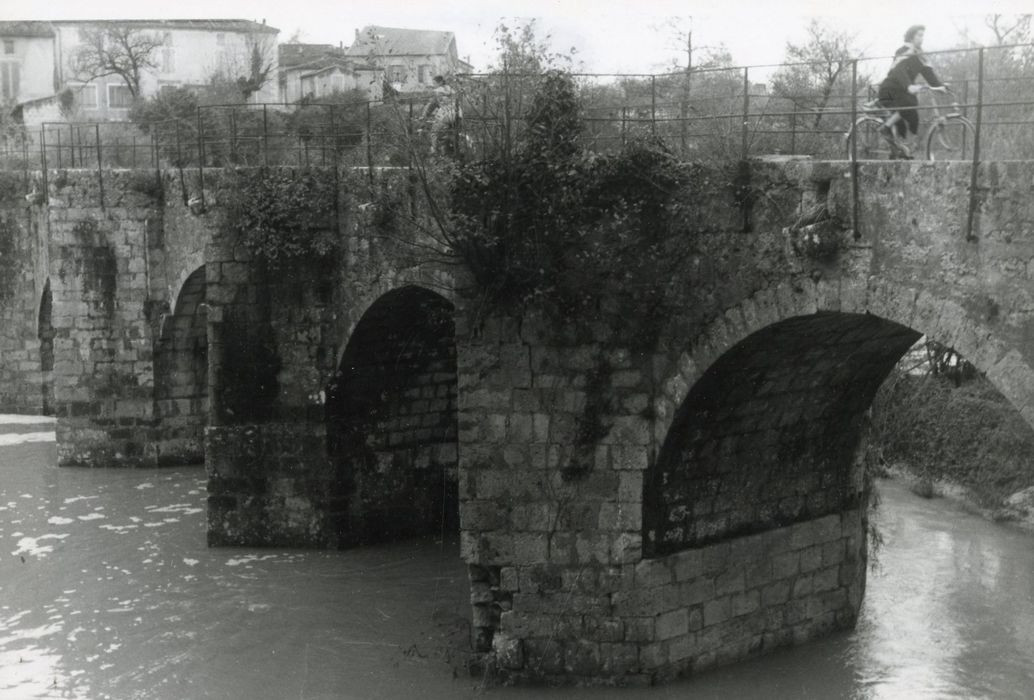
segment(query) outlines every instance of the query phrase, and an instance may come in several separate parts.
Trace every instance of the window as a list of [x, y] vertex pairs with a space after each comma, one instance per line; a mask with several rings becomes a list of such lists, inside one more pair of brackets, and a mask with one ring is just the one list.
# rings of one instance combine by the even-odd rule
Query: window
[[70, 87], [75, 91], [76, 101], [81, 108], [86, 109], [97, 109], [98, 105], [98, 93], [96, 85], [74, 85]]
[[427, 64], [423, 64], [419, 66], [418, 73], [418, 79], [419, 83], [424, 84], [430, 82], [430, 78], [431, 66]]
[[4, 40], [3, 43], [4, 50], [4, 54], [11, 55], [15, 53], [15, 46], [13, 40]]
[[216, 41], [217, 45], [222, 46], [225, 44], [225, 34], [223, 33], [217, 33], [216, 36]]
[[162, 49], [161, 60], [161, 73], [171, 73], [175, 71], [175, 49], [169, 47], [165, 47]]
[[132, 106], [133, 98], [128, 86], [120, 84], [110, 84], [107, 86], [108, 92], [108, 107], [114, 109], [127, 109]]
[[20, 64], [13, 61], [0, 62], [0, 93], [5, 100], [11, 100], [16, 99], [19, 93], [20, 85]]
[[393, 83], [400, 83], [404, 82], [406, 73], [404, 65], [398, 64], [389, 65], [389, 81]]
[[331, 87], [332, 91], [339, 92], [344, 92], [345, 88], [345, 76], [340, 74], [333, 74], [331, 77]]

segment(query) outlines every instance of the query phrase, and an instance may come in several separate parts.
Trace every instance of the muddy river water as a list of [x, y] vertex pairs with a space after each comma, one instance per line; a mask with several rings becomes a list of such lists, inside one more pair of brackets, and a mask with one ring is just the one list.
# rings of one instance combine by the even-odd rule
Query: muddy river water
[[467, 637], [468, 586], [456, 543], [432, 539], [341, 552], [206, 548], [203, 468], [148, 470], [58, 469], [51, 424], [0, 417], [0, 698], [176, 699], [457, 698], [469, 697], [526, 698], [1028, 698], [1034, 696], [1034, 536], [972, 516], [946, 500], [921, 500], [894, 482], [883, 482], [880, 525], [885, 541], [869, 583], [860, 623], [851, 632], [658, 688], [620, 689], [487, 688], [461, 670], [457, 649]]

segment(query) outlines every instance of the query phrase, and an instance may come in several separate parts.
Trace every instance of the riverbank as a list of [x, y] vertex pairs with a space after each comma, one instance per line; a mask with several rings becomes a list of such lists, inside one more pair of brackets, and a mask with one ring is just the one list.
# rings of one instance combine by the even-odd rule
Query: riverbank
[[957, 383], [943, 376], [895, 372], [881, 388], [873, 405], [872, 428], [868, 443], [868, 461], [876, 473], [885, 472], [904, 482], [915, 493], [923, 497], [943, 496], [959, 503], [968, 510], [989, 520], [1014, 522], [1027, 529], [1034, 530], [1034, 430], [986, 378], [979, 376]]
[[945, 478], [932, 478], [927, 474], [923, 474], [903, 463], [885, 466], [883, 473], [884, 478], [898, 482], [907, 487], [909, 491], [924, 498], [944, 498], [957, 504], [966, 511], [990, 521], [998, 523], [1007, 522], [1034, 534], [1034, 487], [1028, 488], [1011, 495], [994, 505], [988, 505], [988, 497], [966, 486]]

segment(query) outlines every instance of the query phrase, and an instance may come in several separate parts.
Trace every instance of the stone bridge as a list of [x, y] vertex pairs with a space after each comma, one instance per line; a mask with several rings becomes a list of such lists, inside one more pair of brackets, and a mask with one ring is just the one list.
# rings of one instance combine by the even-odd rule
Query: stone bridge
[[[0, 410], [57, 414], [61, 464], [144, 466], [207, 461], [210, 545], [337, 547], [457, 527], [470, 576], [475, 646], [514, 678], [647, 681], [705, 669], [853, 625], [865, 589], [867, 488], [856, 452], [865, 435], [867, 406], [893, 365], [922, 334], [953, 347], [983, 371], [1030, 423], [1034, 416], [1034, 163], [1006, 162], [980, 165], [975, 216], [969, 230], [970, 168], [964, 163], [876, 162], [860, 164], [855, 206], [848, 163], [752, 162], [753, 202], [749, 207], [728, 187], [696, 197], [688, 214], [694, 251], [672, 284], [676, 297], [648, 348], [627, 332], [628, 318], [604, 308], [580, 330], [550, 328], [544, 320], [479, 317], [462, 295], [463, 272], [383, 233], [392, 206], [407, 206], [405, 173], [325, 172], [340, 181], [334, 222], [348, 244], [335, 263], [290, 280], [263, 268], [219, 229], [221, 191], [235, 174], [210, 170], [204, 185], [173, 171], [68, 171], [51, 178], [45, 193], [22, 176], [6, 175], [0, 187]], [[590, 413], [599, 429], [588, 441], [582, 429]]]

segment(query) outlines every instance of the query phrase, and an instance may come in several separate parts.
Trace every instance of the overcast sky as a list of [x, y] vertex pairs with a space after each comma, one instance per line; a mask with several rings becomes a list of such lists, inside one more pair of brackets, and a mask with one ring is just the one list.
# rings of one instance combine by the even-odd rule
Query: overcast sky
[[809, 17], [817, 16], [858, 33], [858, 44], [868, 56], [892, 54], [909, 24], [926, 24], [926, 50], [944, 49], [959, 42], [959, 30], [969, 26], [975, 39], [987, 41], [990, 35], [982, 27], [982, 15], [991, 12], [1013, 13], [1033, 10], [1031, 0], [766, 0], [637, 0], [373, 0], [328, 2], [313, 0], [179, 0], [175, 3], [140, 0], [57, 0], [14, 6], [13, 0], [2, 0], [1, 19], [231, 18], [262, 20], [281, 30], [281, 42], [299, 30], [303, 42], [351, 44], [355, 29], [369, 24], [455, 31], [460, 55], [469, 58], [478, 70], [486, 67], [495, 57], [493, 31], [500, 21], [535, 17], [541, 34], [550, 33], [558, 51], [575, 46], [587, 72], [656, 72], [670, 65], [678, 53], [671, 31], [663, 28], [666, 18], [679, 17], [684, 25], [692, 15], [694, 45], [726, 44], [739, 66], [782, 62], [787, 41], [799, 41]]

